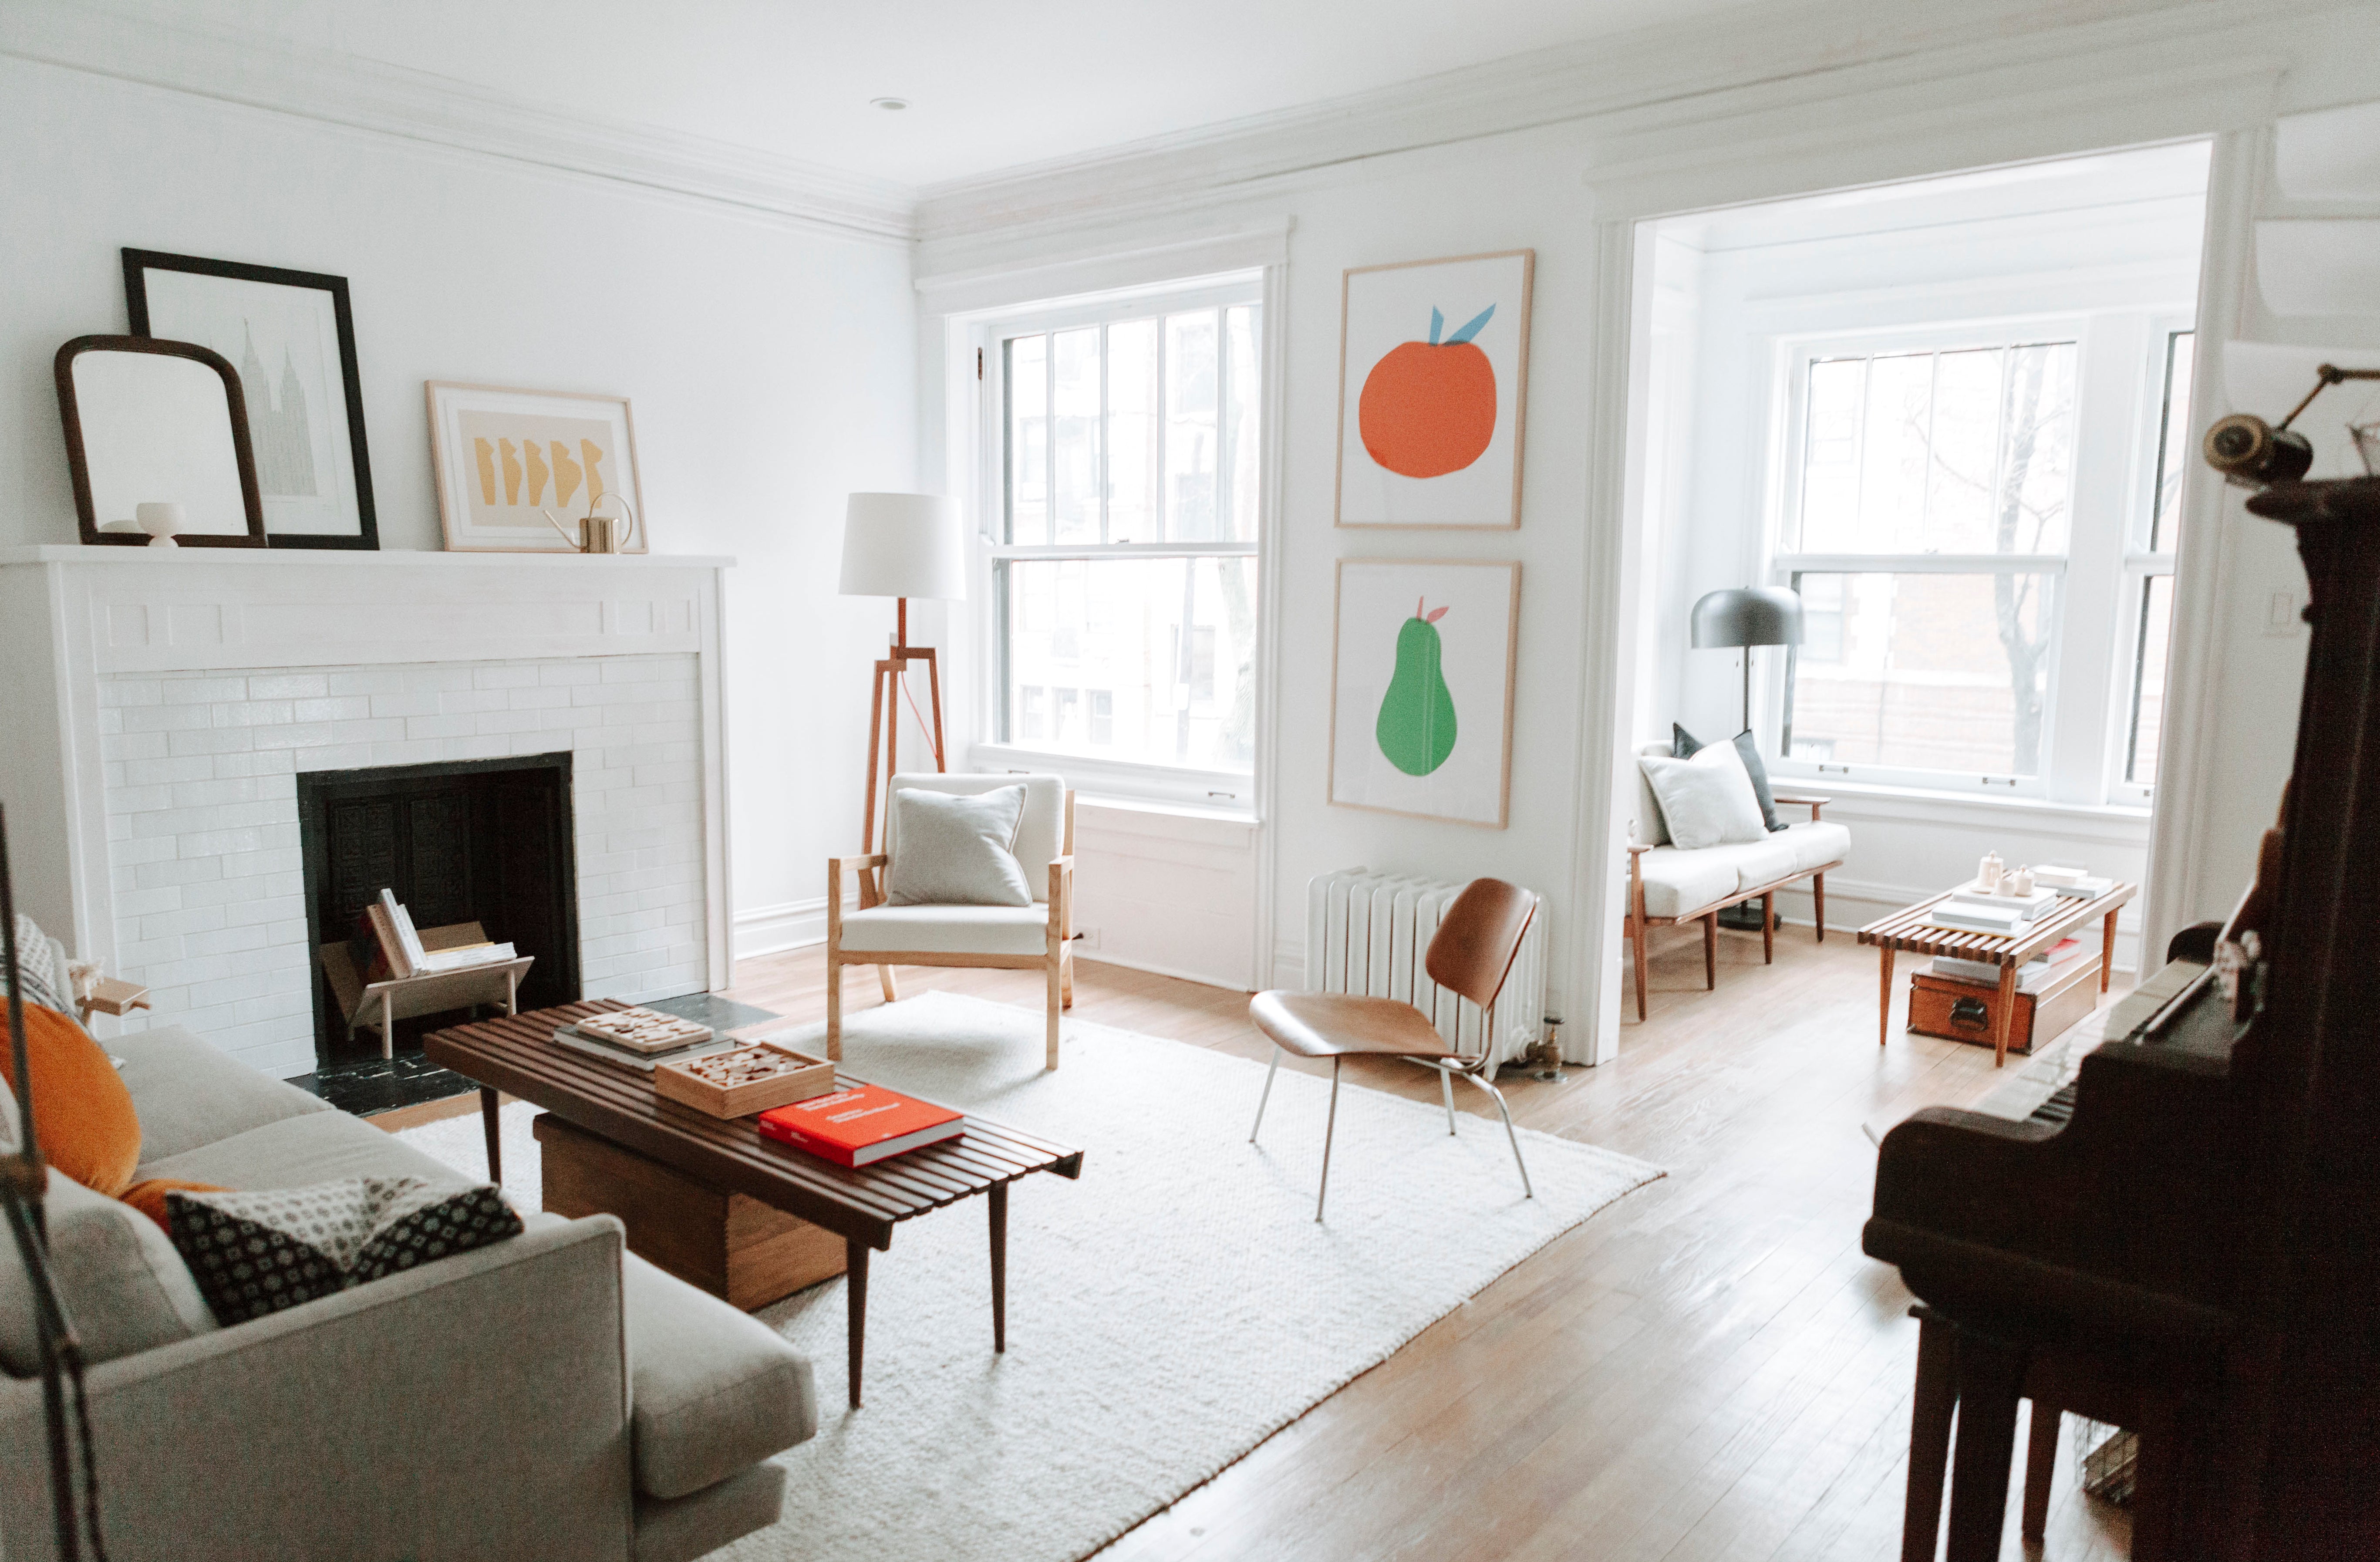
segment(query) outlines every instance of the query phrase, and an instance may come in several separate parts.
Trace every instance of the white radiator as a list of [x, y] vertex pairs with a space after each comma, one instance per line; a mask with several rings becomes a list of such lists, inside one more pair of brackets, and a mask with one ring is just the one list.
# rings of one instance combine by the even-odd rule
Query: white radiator
[[[1463, 885], [1357, 868], [1316, 876], [1310, 883], [1305, 968], [1306, 990], [1390, 997], [1411, 1003], [1429, 1016], [1451, 1045], [1475, 1052], [1481, 1040], [1483, 1011], [1429, 980], [1423, 958], [1441, 917]], [[1543, 1035], [1546, 983], [1546, 920], [1541, 900], [1496, 1005], [1494, 1041], [1499, 1063], [1515, 1059]]]

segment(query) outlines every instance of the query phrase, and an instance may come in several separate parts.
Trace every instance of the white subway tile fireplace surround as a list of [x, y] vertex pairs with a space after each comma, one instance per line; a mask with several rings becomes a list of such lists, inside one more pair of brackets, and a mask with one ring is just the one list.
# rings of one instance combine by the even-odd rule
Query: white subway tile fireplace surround
[[182, 1023], [264, 1072], [288, 1077], [316, 1067], [295, 775], [313, 772], [569, 751], [583, 986], [588, 996], [657, 997], [727, 986], [729, 958], [719, 630], [722, 559], [409, 554], [312, 554], [46, 547], [0, 552], [0, 630], [11, 743], [0, 766], [20, 906], [109, 971], [152, 987], [153, 1021]]

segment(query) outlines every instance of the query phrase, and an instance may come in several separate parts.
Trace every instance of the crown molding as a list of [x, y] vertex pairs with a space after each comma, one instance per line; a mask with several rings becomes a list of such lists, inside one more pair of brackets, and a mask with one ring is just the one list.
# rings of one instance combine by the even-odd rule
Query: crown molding
[[905, 242], [914, 237], [915, 191], [904, 184], [840, 171], [726, 142], [656, 128], [557, 113], [516, 98], [420, 71], [377, 64], [331, 51], [296, 47], [261, 34], [137, 22], [90, 11], [11, 7], [0, 12], [0, 55], [372, 132], [703, 199], [842, 233]]
[[1818, 98], [1935, 84], [1974, 74], [2217, 33], [2331, 6], [2323, 0], [1993, 0], [1876, 6], [1864, 0], [1810, 0], [1728, 12], [1723, 29], [1708, 17], [1658, 23], [1609, 37], [1549, 48], [1343, 98], [974, 177], [921, 188], [917, 228], [923, 242], [1053, 229], [1196, 205], [1235, 189], [1380, 156], [1588, 120], [1641, 137]]

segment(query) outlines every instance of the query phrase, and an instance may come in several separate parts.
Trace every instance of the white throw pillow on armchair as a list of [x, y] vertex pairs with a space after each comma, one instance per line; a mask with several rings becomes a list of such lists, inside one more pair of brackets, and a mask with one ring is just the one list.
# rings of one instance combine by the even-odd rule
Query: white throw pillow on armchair
[[1644, 756], [1638, 762], [1660, 806], [1669, 835], [1679, 848], [1689, 849], [1764, 840], [1769, 836], [1751, 778], [1732, 743], [1706, 746], [1687, 759]]
[[1014, 853], [1026, 795], [1026, 787], [1016, 784], [970, 795], [956, 795], [905, 787], [892, 792], [894, 849], [887, 876], [886, 899], [892, 905], [981, 905], [1024, 907], [1034, 904], [1032, 890]]

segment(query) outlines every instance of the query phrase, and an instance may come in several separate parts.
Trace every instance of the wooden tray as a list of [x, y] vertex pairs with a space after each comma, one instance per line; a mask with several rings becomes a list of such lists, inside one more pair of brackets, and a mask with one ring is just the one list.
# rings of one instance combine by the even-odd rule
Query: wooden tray
[[[681, 1062], [660, 1062], [652, 1068], [655, 1093], [722, 1118], [741, 1117], [835, 1091], [835, 1065], [765, 1039], [742, 1047]], [[772, 1070], [735, 1083], [722, 1083], [710, 1075], [723, 1065], [749, 1067], [755, 1053], [769, 1058]]]

